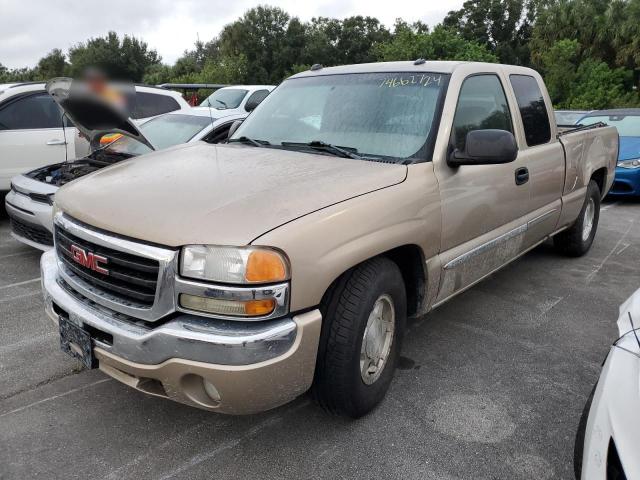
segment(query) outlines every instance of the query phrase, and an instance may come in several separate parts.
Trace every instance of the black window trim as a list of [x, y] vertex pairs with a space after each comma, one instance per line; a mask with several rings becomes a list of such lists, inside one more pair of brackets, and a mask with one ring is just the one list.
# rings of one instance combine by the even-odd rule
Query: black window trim
[[460, 100], [460, 93], [462, 90], [466, 81], [470, 78], [478, 76], [484, 76], [491, 75], [497, 77], [503, 91], [509, 110], [511, 127], [512, 131], [511, 132], [517, 140], [516, 131], [514, 123], [513, 110], [507, 91], [501, 77], [500, 72], [492, 71], [488, 71], [484, 72], [478, 72], [467, 75], [463, 80], [458, 91], [458, 96], [451, 123], [451, 130], [449, 138], [447, 156], [456, 148], [452, 140], [454, 133], [453, 127]]

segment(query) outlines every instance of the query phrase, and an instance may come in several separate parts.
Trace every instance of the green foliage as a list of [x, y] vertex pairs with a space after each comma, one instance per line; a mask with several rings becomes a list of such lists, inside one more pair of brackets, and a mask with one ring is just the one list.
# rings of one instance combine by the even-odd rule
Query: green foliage
[[[280, 81], [284, 75], [286, 64], [283, 54], [287, 42], [288, 34], [295, 36], [295, 32], [289, 32], [290, 16], [280, 8], [260, 6], [248, 11], [238, 20], [224, 27], [218, 41], [221, 56], [229, 58], [244, 55], [248, 63], [248, 69], [245, 80], [250, 83], [271, 83]], [[297, 57], [295, 49], [288, 48], [288, 54]], [[291, 27], [295, 29], [296, 25]]]
[[378, 59], [382, 61], [405, 60], [414, 60], [418, 58], [423, 58], [429, 60], [450, 60], [496, 62], [498, 61], [497, 57], [489, 51], [486, 47], [464, 39], [456, 33], [442, 26], [438, 26], [430, 33], [420, 24], [411, 26], [397, 23], [393, 40], [379, 45], [376, 50]]
[[70, 48], [69, 53], [70, 68], [69, 73], [73, 76], [79, 77], [87, 68], [92, 67], [100, 69], [111, 78], [136, 82], [140, 82], [148, 68], [161, 62], [160, 58], [155, 50], [149, 49], [147, 43], [127, 35], [121, 40], [115, 32], [109, 32], [107, 36], [89, 39], [86, 43], [80, 43]]
[[640, 96], [631, 88], [632, 76], [630, 71], [621, 67], [612, 68], [601, 60], [590, 58], [580, 61], [580, 46], [578, 40], [563, 39], [558, 41], [548, 50], [540, 54], [539, 59], [540, 64], [545, 74], [545, 80], [552, 101], [558, 108], [575, 109], [602, 109], [614, 106], [622, 107], [640, 105]]
[[640, 64], [640, 0], [555, 0], [547, 3], [538, 13], [532, 37], [532, 59], [536, 65], [540, 54], [551, 47], [559, 40], [570, 38], [578, 41], [581, 59], [591, 58], [604, 61], [612, 67], [621, 67], [632, 68]]
[[0, 64], [0, 82], [42, 80], [61, 75], [80, 76], [86, 67], [99, 67], [113, 78], [153, 84], [168, 83], [276, 83], [317, 63], [327, 66], [378, 61], [426, 59], [498, 62], [534, 66], [544, 76], [552, 100], [557, 107], [590, 109], [623, 106], [640, 105], [637, 87], [640, 63], [640, 0], [466, 0], [460, 9], [449, 12], [441, 24], [431, 29], [421, 21], [411, 25], [399, 18], [391, 31], [372, 16], [354, 16], [342, 19], [319, 17], [303, 22], [277, 7], [261, 6], [250, 9], [241, 17], [224, 27], [219, 36], [204, 42], [198, 41], [171, 66], [162, 64], [157, 52], [138, 39], [125, 35], [121, 40], [115, 32], [75, 45], [66, 53], [56, 48], [41, 59], [35, 68], [8, 69]]
[[467, 0], [459, 10], [449, 12], [443, 21], [443, 25], [459, 33], [462, 38], [482, 45], [499, 58], [500, 62], [504, 63], [522, 65], [529, 65], [530, 54], [528, 46], [536, 13], [537, 0]]
[[576, 80], [577, 60], [580, 48], [577, 40], [572, 40], [564, 39], [557, 42], [550, 48], [540, 54], [539, 63], [544, 70], [545, 74], [545, 82], [551, 99], [554, 104], [561, 104], [571, 93], [574, 84]]
[[44, 57], [39, 60], [36, 68], [38, 77], [43, 80], [47, 80], [52, 78], [64, 76], [69, 66], [66, 61], [66, 57], [62, 50], [55, 48]]
[[168, 65], [162, 64], [154, 64], [147, 68], [142, 81], [144, 84], [153, 85], [159, 85], [165, 83], [171, 83], [174, 76], [174, 69]]
[[13, 69], [10, 70], [5, 67], [0, 65], [0, 83], [5, 83], [24, 82], [37, 80], [39, 79], [35, 68], [28, 68], [28, 67]]
[[247, 71], [248, 65], [247, 59], [242, 53], [241, 55], [230, 57], [222, 57], [216, 61], [212, 60], [206, 62], [202, 70], [195, 76], [195, 83], [236, 83], [237, 79], [242, 78], [246, 78], [248, 73]]
[[576, 82], [563, 104], [566, 108], [575, 109], [603, 109], [611, 107], [627, 107], [640, 106], [640, 98], [637, 92], [629, 90], [631, 76], [629, 71], [622, 68], [611, 69], [605, 62], [594, 59], [587, 59], [578, 66], [576, 73]]

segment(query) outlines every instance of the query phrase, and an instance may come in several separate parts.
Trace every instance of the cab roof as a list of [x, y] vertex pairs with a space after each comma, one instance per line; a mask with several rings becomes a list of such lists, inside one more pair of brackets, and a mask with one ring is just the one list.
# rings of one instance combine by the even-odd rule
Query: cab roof
[[477, 65], [479, 69], [490, 71], [495, 71], [500, 69], [506, 67], [512, 70], [517, 69], [531, 70], [523, 67], [493, 63], [458, 61], [425, 61], [417, 64], [413, 61], [406, 61], [382, 62], [357, 64], [332, 67], [322, 67], [315, 70], [310, 70], [293, 75], [288, 78], [298, 78], [314, 76], [348, 74], [359, 73], [412, 72], [426, 72], [448, 74], [452, 73], [461, 66], [466, 65]]

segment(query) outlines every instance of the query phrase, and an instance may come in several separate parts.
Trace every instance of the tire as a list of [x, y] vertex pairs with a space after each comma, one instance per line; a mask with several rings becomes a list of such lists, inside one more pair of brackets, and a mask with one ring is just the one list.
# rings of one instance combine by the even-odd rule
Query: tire
[[581, 476], [583, 459], [585, 437], [588, 418], [597, 385], [597, 383], [595, 384], [584, 406], [579, 422], [574, 445], [574, 473], [576, 480], [580, 480]]
[[[317, 403], [329, 413], [358, 418], [370, 412], [384, 397], [389, 387], [398, 359], [406, 322], [406, 294], [402, 275], [397, 265], [387, 258], [379, 257], [362, 264], [349, 271], [336, 281], [326, 294], [321, 306], [323, 322], [312, 394]], [[371, 361], [368, 355], [372, 358], [386, 358], [377, 362]], [[360, 359], [364, 342], [366, 355]], [[365, 330], [367, 330], [367, 341], [365, 341]]]
[[588, 185], [585, 201], [576, 222], [569, 228], [554, 236], [554, 246], [562, 254], [573, 257], [578, 257], [587, 253], [592, 245], [597, 229], [599, 219], [600, 209], [601, 193], [597, 184], [592, 179]]

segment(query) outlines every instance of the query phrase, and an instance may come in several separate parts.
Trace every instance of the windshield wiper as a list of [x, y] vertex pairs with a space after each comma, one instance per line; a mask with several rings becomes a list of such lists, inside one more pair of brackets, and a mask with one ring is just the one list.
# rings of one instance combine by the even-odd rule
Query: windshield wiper
[[315, 140], [307, 143], [301, 142], [281, 142], [281, 146], [300, 147], [307, 147], [332, 153], [337, 156], [355, 159], [362, 159], [362, 157], [357, 154], [357, 149], [349, 147], [339, 147], [319, 140]]
[[229, 108], [227, 104], [223, 101], [218, 99], [214, 99], [214, 101], [218, 102], [223, 105], [225, 109], [228, 109]]
[[241, 143], [249, 143], [254, 146], [259, 147], [263, 147], [266, 145], [270, 145], [269, 141], [263, 140], [256, 140], [245, 136], [241, 136], [241, 137], [233, 139], [228, 140], [228, 143], [232, 143], [236, 142]]

